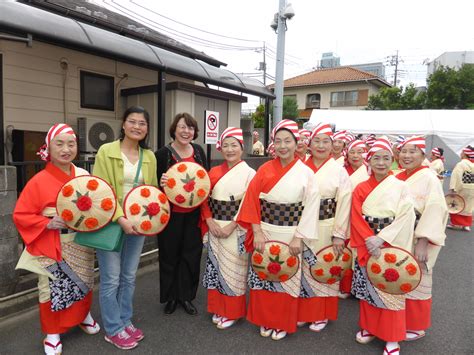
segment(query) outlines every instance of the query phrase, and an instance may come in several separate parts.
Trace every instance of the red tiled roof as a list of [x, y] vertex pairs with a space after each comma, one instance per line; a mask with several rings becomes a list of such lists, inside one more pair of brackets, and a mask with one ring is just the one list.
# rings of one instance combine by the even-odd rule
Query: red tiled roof
[[[284, 81], [284, 87], [287, 88], [291, 87], [310, 86], [337, 83], [371, 80], [378, 80], [382, 85], [391, 86], [381, 78], [373, 74], [347, 66], [331, 68], [317, 70], [291, 78]], [[275, 87], [273, 83], [270, 87], [271, 88]]]

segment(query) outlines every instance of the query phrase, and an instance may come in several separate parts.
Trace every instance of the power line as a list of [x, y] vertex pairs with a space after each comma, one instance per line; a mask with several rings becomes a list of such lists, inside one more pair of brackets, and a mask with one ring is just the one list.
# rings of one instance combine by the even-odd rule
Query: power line
[[237, 40], [241, 41], [252, 42], [262, 42], [258, 40], [256, 40], [245, 39], [228, 36], [223, 35], [200, 29], [196, 27], [191, 26], [168, 17], [157, 12], [140, 4], [139, 4], [132, 0], [130, 0], [130, 2], [139, 7], [145, 10], [171, 21], [184, 26], [201, 32], [224, 38]]
[[223, 43], [208, 40], [178, 31], [164, 25], [160, 24], [153, 20], [123, 6], [119, 4], [114, 0], [109, 0], [111, 1], [104, 0], [105, 3], [112, 7], [116, 10], [129, 17], [138, 21], [142, 22], [144, 21], [150, 23], [161, 31], [168, 33], [184, 41], [195, 43], [211, 48], [226, 50], [254, 50], [259, 47], [249, 47], [230, 45]]

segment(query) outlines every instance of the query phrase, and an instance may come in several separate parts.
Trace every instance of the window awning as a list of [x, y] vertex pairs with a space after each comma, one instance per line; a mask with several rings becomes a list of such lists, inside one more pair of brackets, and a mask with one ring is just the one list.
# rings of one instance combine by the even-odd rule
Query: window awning
[[239, 76], [226, 69], [217, 68], [204, 62], [180, 55], [167, 50], [84, 23], [24, 4], [15, 2], [0, 1], [0, 31], [15, 34], [33, 34], [33, 39], [121, 61], [135, 65], [163, 71], [179, 76], [233, 90], [262, 97], [274, 98], [274, 94], [258, 80]]

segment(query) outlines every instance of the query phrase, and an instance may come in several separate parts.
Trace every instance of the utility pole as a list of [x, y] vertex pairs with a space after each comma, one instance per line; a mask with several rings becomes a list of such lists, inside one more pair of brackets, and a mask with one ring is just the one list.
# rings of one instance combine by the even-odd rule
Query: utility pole
[[399, 54], [398, 56], [399, 51], [397, 49], [396, 54], [397, 55], [393, 55], [387, 58], [389, 59], [389, 62], [388, 62], [390, 66], [394, 66], [395, 67], [394, 76], [394, 84], [395, 88], [397, 86], [398, 68], [399, 63], [403, 62], [403, 60], [399, 59]]
[[264, 40], [263, 45], [263, 83], [265, 87], [266, 85], [266, 44]]
[[286, 0], [279, 0], [279, 8], [277, 16], [277, 47], [276, 64], [275, 87], [275, 94], [276, 98], [274, 106], [274, 125], [278, 124], [282, 120], [283, 106], [283, 91], [284, 65], [285, 43], [286, 23], [286, 19], [281, 15], [284, 13], [286, 6]]

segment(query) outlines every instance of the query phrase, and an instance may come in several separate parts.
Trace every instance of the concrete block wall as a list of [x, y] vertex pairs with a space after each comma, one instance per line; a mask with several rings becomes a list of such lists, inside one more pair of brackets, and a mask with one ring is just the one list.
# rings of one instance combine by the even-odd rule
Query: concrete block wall
[[18, 273], [14, 269], [19, 259], [18, 242], [18, 233], [13, 222], [12, 215], [17, 199], [16, 168], [9, 166], [0, 166], [0, 298], [13, 293], [19, 278]]

